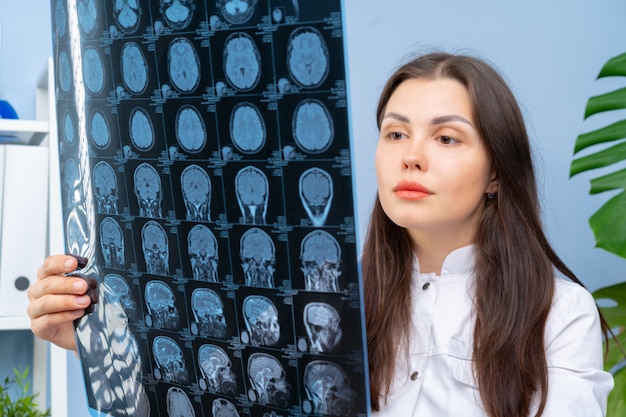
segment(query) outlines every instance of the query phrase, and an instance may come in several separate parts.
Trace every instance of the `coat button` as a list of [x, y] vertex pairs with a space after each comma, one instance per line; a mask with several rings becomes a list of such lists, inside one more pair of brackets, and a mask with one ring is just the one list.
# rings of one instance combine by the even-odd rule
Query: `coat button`
[[424, 291], [428, 290], [431, 284], [430, 282], [426, 282], [425, 285], [424, 283], [422, 288]]
[[412, 381], [416, 381], [418, 377], [419, 373], [416, 371], [414, 372], [410, 375], [410, 378]]

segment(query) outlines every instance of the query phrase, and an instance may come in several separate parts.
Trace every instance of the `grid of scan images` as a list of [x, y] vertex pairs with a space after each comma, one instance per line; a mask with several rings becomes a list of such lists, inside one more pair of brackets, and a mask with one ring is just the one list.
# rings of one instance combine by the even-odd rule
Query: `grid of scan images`
[[88, 264], [79, 273], [98, 279], [94, 309], [75, 324], [88, 401], [92, 415], [125, 416], [264, 416], [367, 416], [368, 405], [361, 292], [357, 258], [341, 0], [152, 0], [51, 0], [65, 246], [67, 252], [88, 258]]

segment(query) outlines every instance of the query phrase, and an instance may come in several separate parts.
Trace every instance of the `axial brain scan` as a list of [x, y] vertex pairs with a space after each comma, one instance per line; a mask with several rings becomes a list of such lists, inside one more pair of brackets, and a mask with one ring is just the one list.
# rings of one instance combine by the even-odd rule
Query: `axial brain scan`
[[93, 179], [97, 204], [97, 209], [99, 213], [112, 214], [118, 214], [118, 209], [117, 205], [119, 197], [119, 192], [116, 175], [111, 166], [106, 161], [99, 161], [94, 168]]
[[309, 351], [326, 352], [331, 352], [341, 341], [343, 332], [340, 326], [341, 318], [334, 307], [328, 304], [321, 302], [313, 302], [306, 305], [303, 313], [303, 317], [306, 331], [310, 341]]
[[325, 224], [330, 209], [333, 196], [333, 181], [330, 175], [325, 171], [316, 167], [307, 170], [300, 176], [299, 187], [299, 193], [302, 204], [309, 218], [314, 226], [320, 227]]
[[135, 194], [137, 198], [139, 206], [139, 215], [144, 217], [157, 218], [162, 217], [161, 212], [161, 202], [162, 196], [161, 183], [161, 179], [154, 167], [147, 163], [143, 163], [135, 169], [134, 176]]
[[287, 380], [284, 369], [278, 360], [269, 354], [257, 352], [251, 355], [248, 361], [247, 370], [250, 383], [251, 389], [247, 396], [253, 401], [265, 405], [271, 405], [284, 408], [289, 406], [291, 399], [291, 385]]
[[198, 224], [193, 227], [189, 233], [188, 238], [188, 252], [193, 274], [193, 278], [200, 281], [214, 282], [218, 282], [217, 269], [219, 260], [217, 239], [211, 230], [206, 226]]
[[186, 38], [179, 37], [173, 40], [169, 47], [167, 56], [169, 76], [174, 86], [182, 93], [189, 93], [194, 91], [198, 86], [200, 79], [200, 62], [199, 57], [192, 43]]
[[304, 26], [296, 28], [289, 37], [287, 49], [287, 66], [291, 76], [299, 85], [305, 88], [313, 88], [317, 87], [324, 82], [328, 75], [329, 71], [329, 53], [328, 48], [324, 39], [318, 30], [309, 26]]
[[250, 103], [244, 102], [236, 105], [231, 114], [230, 121], [230, 133], [233, 143], [239, 151], [245, 154], [252, 154], [257, 152], [264, 146], [266, 139], [266, 127], [262, 116], [257, 107]]
[[134, 94], [142, 94], [147, 87], [148, 81], [148, 65], [141, 49], [135, 42], [128, 42], [122, 47], [121, 65], [121, 69], [123, 81], [127, 88]]
[[237, 174], [235, 180], [235, 188], [237, 199], [243, 218], [243, 223], [250, 224], [265, 224], [267, 207], [269, 198], [269, 184], [266, 176], [263, 171], [253, 166], [249, 166], [240, 170]]
[[350, 382], [344, 370], [338, 365], [328, 361], [318, 360], [308, 364], [304, 373], [304, 381], [306, 393], [308, 398], [312, 403], [313, 413], [322, 415], [335, 416], [343, 416], [352, 415], [353, 411], [356, 394], [350, 387]]
[[327, 232], [320, 230], [315, 230], [304, 237], [301, 243], [301, 250], [300, 257], [302, 264], [302, 268], [305, 278], [305, 290], [309, 291], [330, 292], [339, 292], [339, 282], [341, 259], [341, 249], [335, 238]]
[[92, 140], [95, 147], [101, 149], [106, 148], [110, 143], [111, 136], [109, 126], [105, 116], [100, 109], [95, 109], [92, 113], [91, 117], [90, 126], [90, 136]]
[[157, 336], [153, 341], [153, 356], [157, 367], [154, 371], [155, 378], [164, 380], [166, 382], [170, 382], [183, 384], [187, 384], [188, 380], [188, 371], [182, 351], [176, 342], [171, 338], [167, 336]]
[[145, 300], [150, 320], [146, 319], [146, 324], [159, 328], [178, 330], [180, 323], [180, 316], [175, 304], [175, 297], [170, 287], [161, 281], [153, 280], [148, 283], [145, 288]]
[[151, 274], [162, 275], [169, 275], [169, 253], [168, 238], [162, 226], [157, 221], [148, 221], [142, 229], [142, 247], [146, 264], [147, 272]]
[[246, 285], [250, 286], [268, 288], [274, 288], [275, 255], [275, 247], [274, 243], [268, 234], [262, 230], [257, 228], [253, 228], [246, 231], [242, 236], [240, 240], [240, 255], [241, 263], [244, 273]]
[[249, 335], [251, 343], [269, 346], [275, 345], [280, 340], [280, 327], [277, 307], [267, 297], [256, 295], [252, 295], [245, 298], [243, 305], [243, 313], [244, 319]]
[[152, 123], [148, 115], [144, 109], [140, 107], [137, 107], [132, 110], [129, 122], [130, 137], [132, 142], [139, 150], [144, 151], [151, 149], [155, 141], [155, 135]]
[[206, 127], [200, 114], [194, 106], [188, 105], [184, 105], [179, 110], [176, 117], [175, 127], [177, 140], [178, 142], [184, 150], [191, 153], [195, 153], [201, 151], [204, 147], [207, 141]]
[[230, 359], [224, 350], [217, 345], [209, 344], [203, 344], [198, 351], [198, 364], [202, 377], [199, 383], [201, 389], [230, 396], [235, 396], [237, 392], [237, 382], [236, 377], [232, 370], [232, 364]]
[[258, 0], [217, 0], [216, 2], [221, 13], [225, 20], [232, 24], [240, 24], [247, 23], [248, 21], [254, 13], [257, 1]]
[[292, 129], [294, 137], [298, 146], [307, 153], [316, 154], [326, 151], [332, 142], [334, 135], [334, 130], [333, 121], [327, 108], [321, 101], [313, 99], [305, 99], [298, 104], [292, 118]]
[[185, 29], [190, 23], [193, 17], [194, 11], [196, 7], [196, 0], [160, 0], [160, 11], [165, 21], [171, 28], [176, 30]]
[[96, 49], [92, 47], [88, 47], [83, 54], [83, 79], [86, 87], [89, 92], [94, 95], [97, 95], [101, 93], [104, 87], [105, 78], [104, 67], [99, 54]]
[[105, 266], [109, 268], [116, 268], [120, 269], [124, 267], [125, 263], [124, 250], [124, 238], [122, 230], [118, 222], [113, 217], [106, 217], [100, 224], [100, 243]]
[[81, 29], [85, 35], [90, 36], [94, 35], [97, 28], [97, 24], [99, 20], [98, 11], [95, 0], [77, 0], [77, 12], [79, 25]]
[[133, 33], [138, 29], [142, 12], [141, 5], [139, 0], [113, 0], [113, 15], [120, 28], [123, 32], [128, 34]]
[[66, 51], [62, 51], [59, 53], [58, 64], [58, 72], [59, 84], [63, 92], [66, 93], [70, 90], [72, 79], [71, 66]]
[[194, 317], [200, 334], [209, 337], [224, 338], [226, 335], [227, 325], [224, 314], [224, 308], [222, 300], [213, 290], [204, 288], [198, 288], [193, 291], [191, 301]]
[[224, 62], [224, 72], [229, 83], [236, 89], [240, 91], [248, 91], [256, 87], [260, 79], [261, 73], [261, 55], [254, 41], [250, 35], [242, 32], [230, 34], [225, 42], [223, 54]]

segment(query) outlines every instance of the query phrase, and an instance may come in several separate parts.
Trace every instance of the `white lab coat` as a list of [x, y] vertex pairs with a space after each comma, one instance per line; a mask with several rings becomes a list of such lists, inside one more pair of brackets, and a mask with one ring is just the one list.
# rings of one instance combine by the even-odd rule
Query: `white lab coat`
[[[475, 315], [472, 307], [473, 249], [471, 245], [453, 251], [445, 259], [440, 276], [420, 273], [417, 258], [414, 267], [412, 289], [414, 304], [411, 341], [408, 363], [405, 355], [399, 355], [396, 365], [395, 378], [388, 401], [372, 417], [486, 417], [472, 371], [472, 344]], [[547, 405], [542, 417], [605, 417], [607, 398], [613, 386], [612, 376], [603, 370], [602, 342], [599, 318], [593, 297], [587, 291], [578, 285], [557, 277], [553, 303], [546, 327], [545, 340], [549, 381]]]

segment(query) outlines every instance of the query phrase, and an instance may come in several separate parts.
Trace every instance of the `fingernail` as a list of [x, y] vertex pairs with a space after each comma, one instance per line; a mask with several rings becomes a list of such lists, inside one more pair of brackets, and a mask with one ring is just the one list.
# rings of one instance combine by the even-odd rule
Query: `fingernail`
[[85, 291], [87, 288], [87, 284], [84, 280], [80, 279], [81, 280], [76, 280], [73, 284], [74, 289], [78, 291]]
[[74, 261], [71, 259], [67, 259], [64, 264], [65, 269], [68, 270], [72, 269], [74, 264]]
[[77, 296], [76, 301], [77, 305], [81, 306], [85, 306], [89, 304], [90, 304], [91, 301], [89, 296], [85, 295], [83, 295], [78, 297]]

